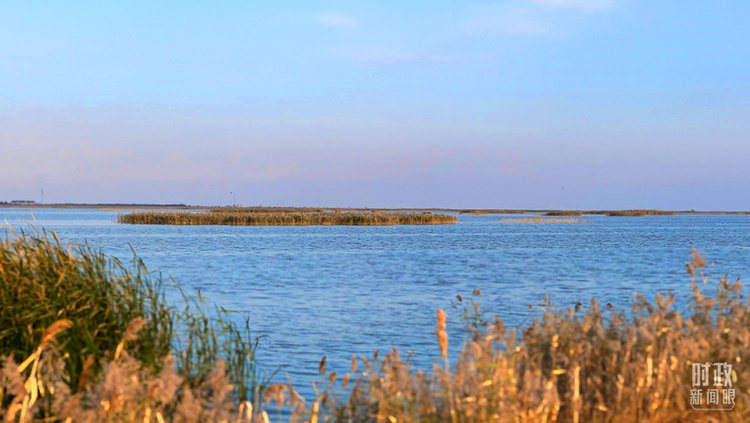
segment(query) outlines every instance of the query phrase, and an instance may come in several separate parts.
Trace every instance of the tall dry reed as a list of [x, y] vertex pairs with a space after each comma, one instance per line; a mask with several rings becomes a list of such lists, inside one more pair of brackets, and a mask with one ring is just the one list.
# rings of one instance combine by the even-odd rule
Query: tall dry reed
[[[709, 284], [705, 258], [695, 252], [688, 268], [692, 293], [688, 311], [676, 309], [674, 296], [657, 295], [652, 302], [638, 294], [629, 313], [599, 306], [594, 300], [585, 312], [579, 308], [559, 309], [546, 302], [542, 317], [527, 328], [509, 330], [497, 316], [487, 319], [476, 304], [466, 305], [463, 310], [468, 337], [449, 368], [439, 359], [431, 372], [414, 369], [395, 349], [383, 358], [359, 358], [365, 370], [345, 375], [354, 381], [354, 388], [347, 391], [333, 386], [324, 406], [330, 421], [415, 422], [664, 422], [709, 421], [745, 422], [750, 418], [750, 300], [743, 296], [741, 282], [721, 278], [717, 285]], [[690, 405], [692, 363], [732, 363], [731, 380], [736, 393], [733, 411], [696, 411]], [[437, 326], [440, 357], [446, 357], [447, 339], [439, 334], [445, 330], [445, 319], [439, 312]]]

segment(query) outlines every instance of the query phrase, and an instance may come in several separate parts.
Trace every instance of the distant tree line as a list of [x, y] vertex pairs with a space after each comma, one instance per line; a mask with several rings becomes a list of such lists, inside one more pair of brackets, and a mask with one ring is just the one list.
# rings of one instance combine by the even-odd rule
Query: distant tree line
[[53, 205], [68, 206], [86, 206], [109, 207], [153, 207], [157, 206], [170, 207], [190, 207], [185, 204], [164, 204], [142, 203], [56, 203]]

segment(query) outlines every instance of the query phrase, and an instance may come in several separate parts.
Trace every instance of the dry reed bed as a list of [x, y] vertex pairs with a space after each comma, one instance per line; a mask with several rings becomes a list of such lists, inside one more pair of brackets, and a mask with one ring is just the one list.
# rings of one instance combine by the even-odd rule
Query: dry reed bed
[[465, 215], [479, 215], [500, 214], [522, 214], [526, 213], [525, 211], [512, 209], [468, 209], [464, 210], [460, 210], [458, 214]]
[[678, 213], [671, 211], [664, 211], [649, 209], [632, 209], [628, 210], [583, 210], [585, 211], [577, 210], [556, 210], [545, 212], [545, 216], [572, 216], [595, 215], [603, 215], [617, 217], [639, 217], [657, 215], [674, 215]]
[[545, 216], [583, 216], [583, 212], [575, 210], [559, 210], [557, 211], [553, 211], [547, 212], [546, 211]]
[[657, 215], [674, 215], [677, 213], [670, 211], [664, 211], [644, 209], [635, 209], [633, 210], [627, 210], [611, 211], [599, 212], [599, 214], [606, 214], [607, 216], [626, 217], [639, 217]]
[[[606, 307], [604, 311], [595, 300], [584, 313], [579, 308], [559, 309], [546, 300], [542, 317], [527, 328], [511, 331], [496, 317], [487, 318], [475, 302], [465, 305], [462, 312], [468, 336], [467, 342], [455, 342], [461, 352], [454, 361], [448, 359], [452, 347], [447, 335], [445, 313], [438, 309], [436, 329], [437, 353], [440, 357], [431, 372], [417, 371], [395, 350], [384, 357], [361, 358], [362, 372], [353, 360], [351, 373], [344, 375], [344, 381], [357, 374], [354, 390], [342, 399], [334, 394], [327, 397], [331, 403], [327, 408], [334, 421], [463, 422], [622, 422], [749, 421], [750, 415], [750, 305], [739, 280], [722, 279], [709, 285], [705, 258], [695, 251], [688, 268], [692, 293], [689, 312], [684, 314], [676, 309], [674, 296], [657, 296], [652, 302], [638, 294], [629, 314]], [[692, 363], [733, 363], [731, 377], [736, 396], [733, 411], [696, 411], [690, 406]], [[329, 387], [333, 388], [337, 375], [329, 374]]]
[[336, 211], [336, 209], [317, 208], [307, 207], [248, 207], [236, 206], [234, 207], [211, 207], [206, 210], [210, 212], [228, 213], [226, 212], [235, 213], [301, 213], [324, 212]]
[[589, 221], [583, 218], [567, 217], [547, 217], [539, 215], [535, 215], [531, 217], [521, 218], [503, 219], [499, 219], [498, 222], [505, 223], [585, 223]]
[[[243, 401], [233, 393], [231, 375], [239, 370], [232, 362], [216, 361], [203, 379], [195, 385], [186, 383], [172, 355], [164, 356], [159, 367], [145, 365], [136, 353], [151, 322], [143, 318], [133, 319], [119, 335], [116, 347], [101, 358], [101, 371], [90, 375], [84, 387], [71, 386], [66, 377], [68, 363], [63, 352], [70, 332], [81, 322], [62, 318], [47, 326], [33, 325], [37, 345], [29, 354], [6, 357], [0, 364], [0, 415], [7, 421], [117, 422], [121, 421], [230, 422], [465, 422], [623, 422], [748, 421], [750, 414], [750, 303], [739, 280], [710, 283], [705, 258], [694, 251], [688, 267], [691, 295], [687, 314], [676, 309], [674, 296], [657, 296], [651, 301], [638, 295], [628, 314], [592, 301], [588, 310], [556, 308], [546, 299], [540, 318], [527, 328], [509, 329], [497, 317], [486, 315], [478, 304], [482, 294], [476, 289], [470, 304], [461, 299], [452, 314], [465, 325], [466, 340], [448, 340], [448, 323], [457, 321], [438, 309], [435, 330], [436, 360], [432, 371], [415, 370], [397, 350], [381, 356], [353, 357], [348, 373], [340, 374], [327, 370], [325, 357], [321, 362], [315, 398], [302, 399], [290, 385], [276, 383], [258, 392], [255, 401]], [[692, 363], [732, 363], [731, 381], [736, 393], [734, 410], [722, 412], [695, 411], [689, 406]], [[15, 261], [47, 261], [43, 254], [52, 252], [84, 269], [85, 265], [56, 247], [39, 251], [16, 250], [3, 244], [5, 263], [0, 278], [7, 279]], [[14, 250], [41, 256], [13, 255]], [[276, 412], [284, 406], [289, 414]]]
[[118, 215], [117, 223], [132, 224], [182, 225], [218, 225], [263, 226], [352, 225], [374, 226], [379, 225], [424, 225], [457, 224], [459, 219], [454, 215], [424, 212], [420, 213], [408, 213], [374, 212], [369, 213], [357, 212], [280, 212], [276, 213], [215, 210], [203, 213], [167, 212], [138, 212]]

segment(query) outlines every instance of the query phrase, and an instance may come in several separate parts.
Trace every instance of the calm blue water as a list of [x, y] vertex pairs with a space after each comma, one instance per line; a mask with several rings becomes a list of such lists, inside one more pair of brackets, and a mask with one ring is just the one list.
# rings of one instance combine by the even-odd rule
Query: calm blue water
[[434, 315], [437, 308], [448, 310], [453, 349], [460, 337], [458, 313], [449, 306], [457, 293], [468, 299], [473, 288], [482, 288], [482, 305], [512, 326], [529, 324], [539, 313], [538, 308], [530, 309], [529, 305], [540, 305], [546, 292], [557, 305], [570, 306], [593, 297], [626, 308], [636, 291], [651, 295], [672, 290], [683, 298], [690, 291], [684, 264], [689, 261], [690, 247], [702, 250], [714, 264], [717, 277], [728, 271], [734, 276], [750, 274], [750, 216], [714, 215], [651, 216], [638, 218], [591, 216], [586, 224], [498, 224], [498, 216], [461, 216], [459, 225], [382, 227], [285, 227], [143, 226], [114, 224], [116, 213], [91, 210], [0, 209], [0, 218], [18, 227], [35, 216], [40, 225], [56, 230], [63, 240], [85, 242], [121, 258], [130, 258], [130, 244], [152, 270], [159, 270], [187, 289], [197, 289], [219, 305], [249, 314], [254, 335], [265, 335], [259, 353], [260, 364], [267, 369], [289, 364], [284, 373], [305, 393], [314, 379], [321, 356], [328, 356], [329, 368], [347, 370], [351, 354], [363, 355], [396, 347], [403, 352], [413, 351], [413, 363], [427, 367], [438, 353], [434, 340]]

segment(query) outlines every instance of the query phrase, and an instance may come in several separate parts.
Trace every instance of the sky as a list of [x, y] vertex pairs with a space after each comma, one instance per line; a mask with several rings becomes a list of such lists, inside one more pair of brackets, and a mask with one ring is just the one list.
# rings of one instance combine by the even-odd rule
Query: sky
[[118, 2], [3, 1], [0, 10], [0, 201], [23, 199], [48, 202], [231, 204], [279, 206], [611, 209], [640, 208], [715, 210], [750, 210], [750, 5], [745, 1], [602, 0], [394, 1], [136, 1]]

